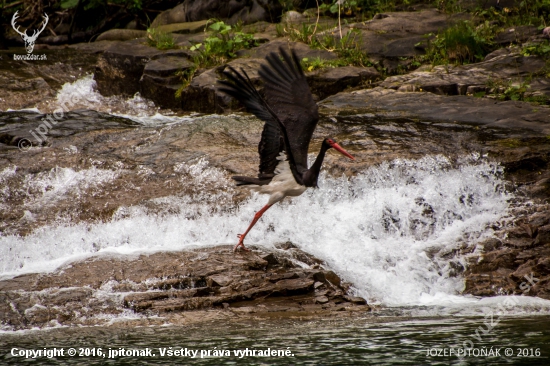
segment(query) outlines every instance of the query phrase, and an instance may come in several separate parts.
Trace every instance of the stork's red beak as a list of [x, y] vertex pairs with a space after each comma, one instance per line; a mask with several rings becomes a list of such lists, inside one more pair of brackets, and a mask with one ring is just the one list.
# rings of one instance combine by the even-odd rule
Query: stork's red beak
[[330, 143], [331, 147], [333, 148], [345, 156], [353, 160], [355, 160], [355, 158], [345, 150], [338, 144], [335, 142]]

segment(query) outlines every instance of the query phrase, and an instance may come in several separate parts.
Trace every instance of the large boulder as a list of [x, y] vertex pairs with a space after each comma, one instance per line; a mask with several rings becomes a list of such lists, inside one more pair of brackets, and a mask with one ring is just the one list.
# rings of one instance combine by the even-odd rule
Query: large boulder
[[333, 95], [351, 87], [358, 87], [358, 86], [370, 83], [380, 78], [380, 74], [372, 67], [366, 67], [344, 66], [346, 67], [330, 68], [319, 70], [307, 75], [308, 82], [313, 92], [321, 99], [323, 99], [331, 95]]
[[[278, 313], [291, 312], [306, 316], [325, 311], [335, 316], [337, 312], [371, 310], [364, 299], [352, 296], [349, 284], [343, 283], [335, 273], [299, 260], [299, 256], [312, 256], [296, 248], [287, 250], [274, 250], [256, 249], [252, 252], [241, 254], [232, 252], [232, 247], [227, 245], [190, 251], [162, 252], [137, 256], [97, 256], [65, 266], [52, 273], [23, 275], [13, 279], [0, 281], [0, 310], [3, 315], [3, 325], [12, 329], [26, 329], [39, 326], [60, 325], [103, 325], [114, 315], [126, 312], [161, 315], [164, 323], [183, 317], [184, 311], [186, 321], [194, 315], [188, 311], [205, 310], [223, 312], [233, 315], [241, 313], [257, 313], [272, 317]], [[102, 296], [107, 285], [112, 296]]]
[[236, 24], [239, 20], [245, 24], [249, 24], [261, 21], [265, 21], [276, 22], [282, 11], [282, 6], [280, 2], [276, 0], [250, 0], [246, 1], [232, 0], [227, 1], [207, 0], [187, 0], [173, 8], [163, 12], [157, 16], [151, 25], [153, 27], [174, 23], [192, 22], [202, 20], [206, 20], [214, 18], [223, 20], [229, 24]]
[[[222, 113], [233, 108], [239, 108], [235, 100], [220, 91], [217, 82], [221, 78], [221, 73], [227, 65], [219, 67], [210, 69], [193, 78], [189, 86], [181, 93], [181, 106], [183, 110], [210, 113]], [[250, 58], [243, 58], [231, 61], [227, 64], [238, 70], [244, 70], [248, 75], [253, 83], [258, 87], [260, 79], [258, 73], [260, 66], [266, 62], [264, 59]]]
[[239, 57], [264, 58], [272, 52], [278, 53], [280, 48], [284, 48], [286, 50], [293, 50], [297, 55], [301, 59], [305, 58], [312, 59], [318, 58], [322, 60], [334, 60], [339, 57], [334, 52], [326, 51], [327, 50], [312, 49], [306, 44], [299, 42], [292, 42], [285, 39], [277, 39], [270, 42], [261, 45], [261, 46], [246, 50], [242, 50], [237, 53]]
[[151, 100], [157, 105], [164, 108], [180, 108], [180, 103], [175, 96], [176, 91], [180, 88], [182, 81], [181, 77], [176, 74], [179, 72], [184, 72], [193, 68], [194, 64], [185, 57], [171, 56], [167, 56], [148, 62], [144, 69], [143, 74], [140, 80], [140, 91], [142, 96]]
[[125, 41], [134, 39], [138, 38], [142, 38], [146, 37], [146, 31], [142, 30], [128, 29], [111, 29], [105, 32], [104, 32], [97, 37], [95, 41]]
[[[379, 85], [383, 87], [406, 92], [425, 91], [443, 95], [459, 95], [474, 94], [478, 92], [488, 92], [495, 87], [490, 84], [499, 84], [506, 85], [511, 80], [519, 81], [523, 78], [539, 73], [545, 66], [545, 60], [536, 56], [525, 57], [516, 52], [512, 52], [508, 49], [501, 49], [487, 56], [485, 61], [467, 65], [442, 65], [431, 68], [425, 67], [407, 74], [388, 77]], [[550, 88], [546, 90], [549, 79], [544, 78], [534, 84], [530, 92], [538, 91], [550, 95]]]
[[387, 116], [428, 121], [435, 121], [449, 123], [460, 121], [467, 124], [484, 125], [506, 128], [524, 128], [538, 131], [545, 135], [550, 134], [550, 109], [543, 106], [534, 109], [531, 104], [525, 102], [497, 101], [490, 99], [465, 96], [444, 96], [431, 93], [417, 93], [403, 92], [377, 87], [372, 89], [367, 89], [349, 92], [342, 92], [323, 100], [319, 104], [322, 112], [326, 114], [336, 114], [342, 111], [346, 113], [353, 111], [360, 113], [375, 113], [380, 118]]
[[146, 65], [153, 57], [164, 53], [155, 48], [149, 47], [138, 42], [129, 41], [115, 44], [105, 50], [98, 62], [94, 76], [97, 83], [98, 90], [103, 96], [121, 95], [119, 94], [131, 96], [140, 90], [140, 80]]

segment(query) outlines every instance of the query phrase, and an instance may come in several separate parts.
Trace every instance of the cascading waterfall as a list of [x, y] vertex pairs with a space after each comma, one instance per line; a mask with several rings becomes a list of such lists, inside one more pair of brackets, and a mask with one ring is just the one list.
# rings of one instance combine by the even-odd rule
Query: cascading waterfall
[[[500, 167], [477, 155], [472, 155], [453, 162], [442, 156], [427, 156], [418, 160], [400, 159], [373, 167], [351, 178], [322, 176], [319, 189], [310, 189], [303, 196], [275, 205], [249, 234], [248, 243], [269, 246], [289, 240], [304, 250], [317, 256], [354, 285], [358, 294], [387, 305], [411, 305], [442, 301], [458, 294], [462, 286], [460, 276], [454, 278], [449, 260], [441, 258], [441, 254], [456, 248], [463, 242], [472, 243], [491, 234], [490, 224], [505, 216], [509, 195], [504, 191]], [[222, 170], [210, 166], [204, 159], [191, 164], [180, 164], [174, 167], [188, 186], [200, 186], [197, 195], [172, 196], [153, 200], [152, 204], [171, 209], [162, 214], [153, 214], [141, 206], [121, 207], [108, 223], [62, 223], [41, 227], [25, 237], [13, 236], [0, 236], [0, 269], [4, 277], [26, 272], [51, 270], [65, 262], [93, 254], [126, 253], [184, 249], [190, 247], [234, 243], [238, 232], [248, 225], [249, 218], [265, 203], [266, 197], [254, 194], [236, 207], [231, 207], [232, 183], [226, 179]], [[29, 187], [46, 187], [53, 184], [55, 189], [34, 189], [27, 203], [30, 207], [37, 202], [56, 199], [55, 195], [73, 194], [117, 177], [117, 171], [93, 169], [77, 172], [65, 169], [24, 180]], [[459, 257], [452, 260], [458, 263], [464, 259]], [[14, 169], [4, 172], [9, 175]]]

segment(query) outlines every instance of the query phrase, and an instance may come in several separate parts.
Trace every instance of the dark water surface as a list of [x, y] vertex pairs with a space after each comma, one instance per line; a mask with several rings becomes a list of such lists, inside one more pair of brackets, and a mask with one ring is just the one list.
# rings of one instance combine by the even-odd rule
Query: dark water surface
[[[484, 335], [478, 328], [486, 329], [483, 318], [398, 318], [378, 316], [370, 316], [344, 320], [326, 320], [312, 322], [274, 321], [253, 321], [227, 324], [205, 324], [201, 326], [183, 327], [172, 326], [131, 328], [119, 327], [64, 328], [0, 334], [0, 364], [9, 365], [33, 364], [48, 365], [100, 365], [104, 364], [135, 365], [193, 364], [202, 365], [412, 365], [550, 365], [550, 316], [514, 317], [503, 319]], [[64, 348], [64, 356], [54, 358], [40, 357], [34, 360], [11, 356], [13, 347], [16, 354], [25, 349]], [[456, 356], [444, 356], [443, 351], [449, 353], [451, 348], [465, 343], [475, 349], [499, 351], [500, 356], [490, 357], [472, 355], [461, 359]], [[234, 350], [288, 350], [292, 355], [282, 357], [234, 356]], [[144, 354], [148, 348], [152, 356], [135, 357], [131, 356], [119, 356], [109, 359], [109, 349], [116, 350], [120, 348], [141, 350]], [[160, 355], [160, 349], [197, 351], [196, 357]], [[232, 355], [201, 357], [201, 350], [228, 352]], [[95, 348], [96, 356], [78, 356], [86, 348]], [[70, 357], [66, 354], [71, 347], [76, 350], [77, 356]], [[513, 356], [504, 355], [511, 350]]]

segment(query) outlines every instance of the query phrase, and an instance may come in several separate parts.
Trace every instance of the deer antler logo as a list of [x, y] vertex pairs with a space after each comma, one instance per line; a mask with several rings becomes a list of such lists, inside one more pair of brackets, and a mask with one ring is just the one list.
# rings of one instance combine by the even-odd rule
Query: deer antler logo
[[12, 27], [17, 33], [21, 35], [22, 39], [24, 40], [25, 46], [28, 54], [32, 53], [36, 41], [41, 32], [45, 29], [49, 19], [48, 15], [44, 12], [44, 22], [40, 30], [35, 30], [32, 36], [27, 36], [26, 29], [24, 33], [19, 31], [19, 26], [16, 27], [15, 21], [18, 17], [18, 11], [16, 11], [12, 18], [11, 23]]

